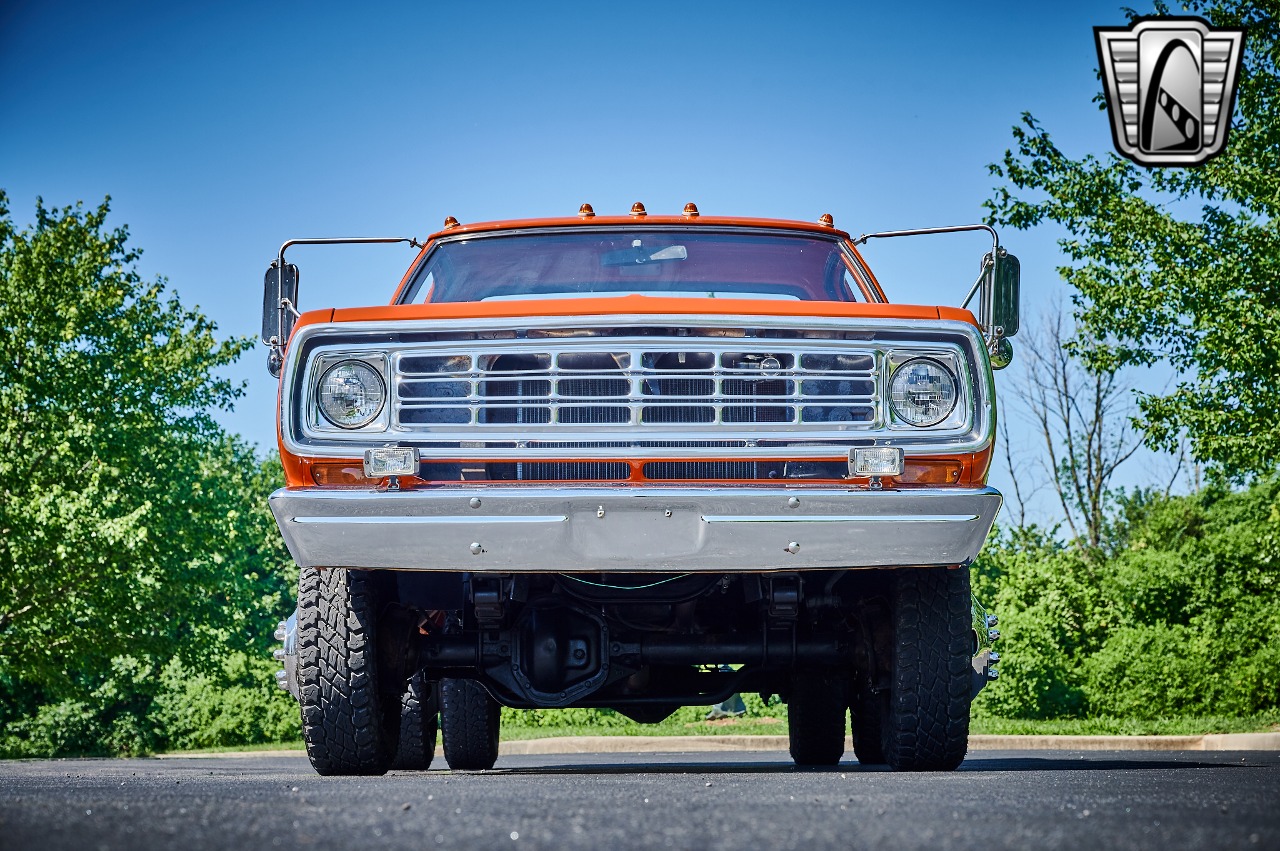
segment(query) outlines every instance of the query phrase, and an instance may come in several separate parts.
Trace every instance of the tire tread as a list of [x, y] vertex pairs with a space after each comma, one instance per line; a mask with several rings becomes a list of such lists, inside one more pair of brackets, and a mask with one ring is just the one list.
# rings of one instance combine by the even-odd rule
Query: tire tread
[[883, 718], [883, 757], [896, 770], [921, 771], [954, 770], [963, 760], [967, 751], [971, 689], [971, 599], [968, 567], [952, 568], [915, 568], [894, 570], [894, 657], [890, 688]]
[[381, 775], [388, 769], [392, 754], [388, 741], [391, 725], [382, 710], [382, 697], [379, 693], [375, 647], [375, 617], [379, 598], [376, 577], [357, 570], [302, 568], [299, 583], [297, 678], [304, 740], [312, 766], [321, 775]]
[[793, 679], [788, 704], [789, 751], [797, 766], [833, 766], [839, 763], [844, 754], [847, 704], [845, 686], [841, 678], [799, 671]]
[[454, 770], [487, 770], [492, 768], [498, 757], [500, 730], [501, 707], [479, 683], [467, 679], [443, 679], [440, 686], [440, 716], [444, 755], [448, 766]]
[[417, 674], [409, 680], [401, 697], [400, 736], [395, 758], [390, 766], [394, 770], [424, 771], [429, 769], [435, 756], [438, 722], [438, 704], [435, 694], [435, 687]]

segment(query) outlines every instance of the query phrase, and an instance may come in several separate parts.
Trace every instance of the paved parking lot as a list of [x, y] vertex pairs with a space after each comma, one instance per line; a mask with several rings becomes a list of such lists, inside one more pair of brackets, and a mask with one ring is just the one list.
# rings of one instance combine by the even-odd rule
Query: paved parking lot
[[0, 849], [95, 849], [316, 848], [676, 848], [680, 849], [953, 848], [1152, 848], [1159, 849], [1280, 848], [1280, 754], [1263, 752], [977, 751], [953, 774], [898, 774], [848, 761], [835, 770], [796, 770], [782, 752], [504, 755], [491, 773], [459, 774], [444, 769], [371, 778], [320, 778], [313, 773], [303, 755], [189, 759], [22, 761], [0, 763]]

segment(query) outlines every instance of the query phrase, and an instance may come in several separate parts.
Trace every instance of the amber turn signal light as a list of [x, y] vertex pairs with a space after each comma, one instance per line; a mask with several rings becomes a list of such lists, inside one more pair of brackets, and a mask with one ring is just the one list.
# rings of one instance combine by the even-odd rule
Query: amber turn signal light
[[906, 464], [898, 480], [899, 484], [924, 484], [939, 485], [954, 484], [959, 481], [962, 471], [962, 464], [957, 461], [926, 461], [913, 461]]

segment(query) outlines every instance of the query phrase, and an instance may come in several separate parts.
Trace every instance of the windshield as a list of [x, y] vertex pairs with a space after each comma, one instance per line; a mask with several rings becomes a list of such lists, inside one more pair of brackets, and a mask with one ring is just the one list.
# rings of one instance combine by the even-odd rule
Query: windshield
[[456, 238], [439, 243], [415, 273], [401, 303], [436, 303], [640, 294], [666, 296], [841, 301], [864, 301], [865, 295], [852, 271], [852, 264], [836, 239], [810, 235], [646, 229], [608, 231], [545, 232]]

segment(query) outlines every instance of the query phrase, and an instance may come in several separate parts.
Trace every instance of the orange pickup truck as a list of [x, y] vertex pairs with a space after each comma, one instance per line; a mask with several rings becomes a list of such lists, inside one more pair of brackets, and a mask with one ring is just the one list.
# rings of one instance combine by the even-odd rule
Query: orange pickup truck
[[[497, 759], [501, 708], [606, 707], [640, 722], [659, 722], [681, 706], [714, 704], [744, 691], [787, 702], [792, 757], [801, 766], [839, 762], [850, 723], [856, 758], [905, 770], [950, 770], [965, 757], [971, 698], [996, 672], [995, 619], [972, 600], [968, 569], [992, 526], [1002, 497], [986, 485], [997, 415], [993, 370], [1009, 363], [1018, 326], [1018, 264], [985, 225], [849, 236], [824, 216], [817, 222], [701, 216], [692, 203], [679, 215], [650, 215], [637, 203], [627, 216], [598, 216], [585, 204], [577, 216], [463, 225], [451, 218], [423, 244], [401, 239], [293, 240], [284, 244], [266, 276], [262, 335], [279, 385], [278, 426], [287, 485], [269, 498], [282, 535], [301, 572], [297, 613], [280, 627], [281, 685], [298, 696], [310, 762], [320, 774], [368, 774], [429, 766], [440, 728], [446, 761], [455, 769], [489, 769]], [[985, 230], [992, 243], [965, 301], [978, 309], [892, 304], [856, 247], [871, 238]], [[407, 241], [420, 248], [388, 306], [296, 312], [299, 271], [283, 257], [293, 244]]]

